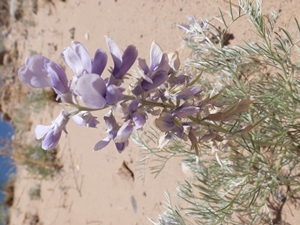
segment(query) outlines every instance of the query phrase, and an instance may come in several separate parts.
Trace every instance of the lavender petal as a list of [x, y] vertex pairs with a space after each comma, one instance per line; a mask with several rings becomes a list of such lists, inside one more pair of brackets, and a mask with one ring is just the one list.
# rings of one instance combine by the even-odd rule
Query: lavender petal
[[79, 58], [84, 69], [85, 70], [78, 74], [85, 73], [91, 73], [92, 69], [92, 65], [91, 58], [88, 51], [84, 45], [79, 42], [75, 41], [72, 42], [72, 47]]
[[49, 73], [52, 86], [56, 93], [61, 95], [66, 94], [69, 90], [67, 77], [62, 67], [59, 65], [53, 62], [49, 62], [45, 64], [45, 68], [48, 73]]
[[57, 132], [56, 133], [54, 129], [53, 129], [49, 131], [45, 136], [42, 142], [42, 148], [45, 150], [49, 150], [54, 149], [57, 145], [59, 141], [61, 136], [62, 130], [61, 130]]
[[107, 146], [110, 142], [111, 141], [111, 137], [109, 136], [105, 137], [107, 138], [100, 140], [102, 141], [97, 142], [95, 146], [94, 147], [93, 151], [97, 151], [102, 149]]
[[44, 137], [53, 127], [53, 125], [46, 126], [42, 125], [37, 125], [35, 129], [35, 130], [36, 139], [38, 140]]
[[175, 110], [173, 110], [175, 111], [171, 114], [176, 116], [180, 118], [181, 118], [194, 115], [196, 113], [199, 111], [199, 108], [194, 106], [182, 106], [184, 107], [180, 107]]
[[202, 91], [202, 87], [197, 85], [198, 86], [194, 85], [196, 86], [189, 86], [185, 88], [180, 92], [174, 95], [177, 100], [181, 99], [186, 100], [197, 94], [198, 94]]
[[108, 105], [114, 105], [121, 100], [122, 100], [123, 96], [122, 91], [124, 91], [124, 90], [114, 85], [110, 85], [107, 87], [106, 94], [106, 98], [105, 96]]
[[129, 142], [128, 139], [127, 141], [120, 143], [115, 143], [115, 145], [119, 153], [122, 153], [127, 146], [128, 146]]
[[139, 100], [140, 99], [134, 99], [136, 100], [132, 100], [129, 105], [128, 110], [129, 114], [131, 114], [137, 111], [138, 110]]
[[127, 141], [131, 134], [133, 130], [133, 127], [130, 123], [129, 125], [130, 121], [128, 121], [124, 123], [120, 128], [114, 140], [117, 143], [121, 143]]
[[65, 64], [78, 76], [82, 75], [84, 70], [81, 60], [75, 52], [71, 47], [67, 47], [62, 51], [61, 55], [64, 60]]
[[152, 78], [152, 83], [150, 83], [145, 80], [144, 79], [141, 83], [141, 86], [144, 91], [148, 91], [156, 88], [162, 84], [167, 80], [168, 76], [165, 72], [161, 71], [162, 72], [157, 73], [153, 79]]
[[114, 65], [115, 68], [119, 69], [121, 67], [122, 63], [122, 55], [118, 47], [114, 41], [113, 41], [111, 37], [107, 36], [105, 36], [106, 42], [110, 52], [113, 59]]
[[96, 109], [97, 108], [102, 108], [106, 105], [106, 101], [104, 97], [106, 92], [106, 88], [105, 84], [103, 80], [99, 75], [95, 74], [84, 74], [86, 75], [80, 77], [77, 81], [76, 85], [74, 89], [74, 93], [79, 96], [86, 106], [92, 108]]
[[104, 117], [105, 122], [107, 127], [107, 131], [111, 132], [115, 132], [115, 134], [116, 134], [119, 128], [119, 125], [118, 125], [114, 116], [112, 112], [113, 111], [109, 111]]
[[168, 113], [162, 113], [162, 114], [159, 118], [155, 119], [155, 124], [159, 129], [160, 131], [165, 132], [169, 131], [175, 128], [176, 125], [175, 124], [173, 121], [174, 117], [172, 116]]
[[163, 53], [159, 45], [154, 42], [152, 42], [150, 52], [150, 61], [149, 70], [151, 71], [157, 68], [159, 65], [162, 59]]
[[134, 63], [138, 55], [138, 52], [135, 46], [131, 45], [127, 47], [122, 57], [122, 63], [121, 67], [117, 68], [114, 68], [113, 73], [113, 74], [117, 79], [121, 79], [123, 78]]
[[146, 62], [145, 59], [140, 59], [139, 57], [138, 62], [138, 68], [143, 71], [144, 74], [148, 74], [149, 72], [149, 67], [148, 67]]
[[142, 128], [144, 125], [146, 121], [146, 116], [141, 114], [137, 112], [133, 114], [132, 118], [135, 125], [135, 129], [137, 129], [137, 130]]
[[105, 67], [107, 63], [107, 56], [105, 52], [101, 49], [98, 49], [95, 54], [92, 65], [92, 69], [91, 72], [96, 74], [101, 75], [104, 70]]
[[73, 116], [72, 118], [76, 124], [80, 125], [78, 126], [84, 126], [82, 125], [89, 127], [94, 128], [98, 127], [96, 126], [100, 123], [96, 118], [98, 117], [94, 117], [91, 113], [86, 111], [83, 111]]
[[22, 82], [30, 87], [35, 88], [40, 88], [51, 87], [51, 82], [47, 72], [44, 67], [45, 62], [50, 62], [50, 60], [42, 56], [38, 55], [34, 55], [29, 57], [25, 60], [25, 65], [18, 70], [18, 74], [19, 78]]
[[136, 86], [132, 89], [132, 93], [137, 96], [138, 96], [145, 92], [139, 83], [137, 86]]

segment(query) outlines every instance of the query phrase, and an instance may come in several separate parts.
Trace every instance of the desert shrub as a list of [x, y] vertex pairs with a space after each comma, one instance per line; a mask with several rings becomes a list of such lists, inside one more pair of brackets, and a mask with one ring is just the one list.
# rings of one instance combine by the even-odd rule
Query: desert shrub
[[44, 179], [50, 177], [60, 170], [61, 166], [58, 161], [57, 156], [56, 158], [57, 151], [58, 150], [54, 149], [50, 151], [45, 151], [39, 146], [35, 144], [33, 145], [29, 145], [21, 146], [17, 146], [18, 152], [14, 157], [17, 162], [23, 165], [25, 165], [27, 170], [33, 175], [35, 175]]
[[[248, 99], [250, 103], [249, 109], [228, 122], [224, 116], [224, 111], [213, 105], [207, 110], [213, 110], [214, 114], [209, 116], [213, 121], [209, 130], [202, 127], [197, 138], [199, 152], [191, 151], [192, 147], [175, 137], [164, 148], [150, 147], [158, 143], [161, 135], [159, 132], [155, 133], [155, 129], [142, 131], [135, 136], [135, 141], [149, 154], [142, 163], [149, 163], [155, 173], [160, 172], [167, 160], [174, 156], [184, 156], [184, 163], [194, 175], [193, 179], [180, 184], [178, 188], [178, 196], [182, 201], [182, 205], [172, 205], [169, 194], [167, 209], [154, 224], [283, 224], [282, 208], [289, 202], [297, 202], [299, 189], [299, 137], [299, 98], [299, 57], [298, 47], [300, 28], [298, 21], [294, 20], [296, 36], [276, 24], [280, 13], [276, 12], [263, 15], [261, 1], [239, 1], [238, 8], [230, 4], [229, 10], [225, 12], [220, 10], [220, 14], [211, 20], [204, 21], [189, 17], [189, 23], [179, 26], [185, 33], [184, 39], [187, 47], [192, 50], [192, 58], [185, 62], [185, 70], [200, 74], [202, 78], [197, 81], [203, 88], [203, 93], [208, 97], [215, 93], [220, 93], [217, 100], [224, 105], [243, 99]], [[244, 41], [233, 39], [234, 35], [229, 35], [229, 29], [232, 34], [236, 28], [236, 22], [252, 30], [252, 38]], [[201, 121], [205, 121], [206, 117], [197, 117]]]
[[9, 219], [8, 218], [8, 214], [6, 208], [2, 203], [0, 206], [0, 225], [4, 225], [8, 224]]
[[42, 185], [38, 184], [34, 186], [29, 189], [28, 194], [31, 200], [36, 200], [40, 199], [41, 195], [41, 186]]
[[28, 114], [33, 113], [38, 113], [45, 109], [48, 103], [52, 102], [55, 97], [55, 96], [52, 90], [32, 90], [26, 94], [26, 97], [24, 98], [22, 103], [18, 104], [13, 113], [12, 118], [13, 125], [16, 127], [16, 132], [22, 132], [27, 131], [29, 130], [31, 126], [31, 122], [28, 118]]
[[15, 192], [14, 194], [15, 188], [15, 174], [11, 174], [4, 184], [1, 187], [1, 191], [3, 194], [4, 198], [3, 202], [0, 203], [0, 224], [3, 225], [9, 224], [9, 217], [8, 208], [12, 206], [14, 202], [15, 196]]

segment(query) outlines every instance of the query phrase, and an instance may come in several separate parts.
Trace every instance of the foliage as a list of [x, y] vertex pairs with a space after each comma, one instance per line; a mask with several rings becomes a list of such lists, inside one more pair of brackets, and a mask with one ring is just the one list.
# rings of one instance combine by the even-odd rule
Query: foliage
[[40, 199], [41, 195], [41, 186], [42, 185], [39, 184], [35, 185], [33, 188], [32, 186], [28, 192], [28, 194], [31, 200], [36, 200]]
[[[295, 200], [300, 189], [298, 177], [299, 173], [299, 98], [299, 61], [297, 61], [297, 45], [299, 40], [294, 38], [286, 29], [277, 27], [278, 12], [262, 15], [261, 1], [248, 1], [244, 0], [239, 2], [239, 7], [235, 8], [231, 3], [228, 12], [220, 11], [220, 15], [208, 21], [201, 21], [194, 18], [189, 18], [190, 24], [179, 25], [186, 32], [185, 43], [192, 50], [193, 56], [186, 64], [185, 71], [201, 71], [202, 79], [198, 80], [199, 85], [205, 87], [206, 96], [210, 96], [214, 93], [220, 93], [217, 100], [235, 107], [233, 103], [241, 99], [246, 99], [250, 101], [249, 110], [244, 111], [232, 120], [225, 122], [221, 119], [226, 111], [215, 106], [210, 107], [217, 112], [211, 116], [212, 125], [202, 126], [200, 129], [205, 131], [206, 138], [201, 137], [199, 144], [199, 152], [191, 151], [191, 147], [181, 140], [175, 137], [172, 141], [162, 148], [152, 148], [153, 144], [148, 142], [159, 143], [160, 133], [150, 129], [136, 134], [134, 138], [142, 147], [148, 155], [142, 163], [160, 162], [159, 166], [151, 167], [155, 173], [161, 171], [164, 165], [171, 157], [180, 155], [185, 157], [184, 162], [194, 174], [194, 180], [180, 184], [178, 188], [178, 196], [185, 204], [178, 206], [167, 205], [167, 211], [153, 224], [277, 224], [283, 222], [281, 215], [282, 208], [287, 201]], [[233, 35], [229, 34], [229, 28], [233, 29], [234, 23], [242, 22], [252, 25], [255, 36], [251, 41], [246, 41], [241, 44], [229, 44], [229, 40], [233, 43]], [[295, 29], [300, 35], [300, 27], [298, 22], [295, 18]], [[204, 117], [198, 117], [199, 121], [204, 121]], [[216, 127], [221, 131], [215, 134]]]
[[54, 94], [52, 90], [31, 90], [31, 91], [27, 93], [25, 99], [24, 97], [23, 102], [18, 105], [15, 109], [13, 113], [13, 117], [12, 118], [13, 124], [16, 128], [16, 132], [21, 132], [28, 131], [26, 130], [30, 129], [31, 124], [29, 119], [28, 121], [28, 114], [29, 112], [38, 113], [40, 112], [46, 107], [47, 103], [53, 101], [55, 98]]
[[0, 205], [0, 224], [9, 224], [9, 214], [7, 209], [13, 205], [14, 199], [14, 191], [15, 185], [14, 187], [15, 182], [15, 178], [14, 174], [11, 174], [9, 178], [6, 182], [3, 188], [2, 186], [1, 188], [4, 195], [4, 200]]
[[26, 166], [26, 168], [31, 174], [39, 176], [44, 179], [47, 178], [57, 172], [61, 169], [61, 167], [56, 157], [57, 151], [58, 150], [54, 149], [50, 151], [44, 151], [40, 146], [34, 145], [21, 145], [23, 146], [14, 147], [18, 149], [18, 152], [14, 154], [14, 159], [19, 163]]
[[8, 214], [6, 210], [4, 205], [1, 204], [0, 207], [0, 225], [3, 225], [8, 224]]

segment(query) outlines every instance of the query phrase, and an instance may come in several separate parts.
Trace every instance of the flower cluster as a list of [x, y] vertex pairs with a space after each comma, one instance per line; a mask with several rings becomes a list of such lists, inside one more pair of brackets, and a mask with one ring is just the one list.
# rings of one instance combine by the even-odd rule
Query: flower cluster
[[62, 51], [61, 55], [65, 63], [73, 72], [72, 80], [68, 81], [66, 73], [61, 66], [47, 58], [40, 55], [34, 55], [27, 58], [24, 66], [19, 69], [18, 74], [20, 80], [25, 84], [33, 88], [44, 88], [49, 87], [53, 88], [57, 95], [57, 100], [60, 99], [63, 103], [74, 107], [74, 110], [68, 112], [63, 110], [58, 117], [54, 120], [50, 126], [46, 126], [38, 125], [35, 131], [37, 139], [43, 139], [42, 143], [42, 147], [46, 150], [54, 148], [57, 144], [60, 138], [62, 131], [66, 131], [66, 125], [71, 117], [80, 126], [84, 125], [92, 128], [96, 127], [99, 122], [91, 113], [91, 111], [99, 110], [111, 106], [115, 106], [118, 102], [124, 98], [123, 93], [125, 89], [120, 86], [124, 78], [128, 71], [134, 63], [137, 57], [138, 53], [135, 47], [131, 45], [127, 47], [123, 55], [116, 44], [110, 37], [106, 37], [106, 42], [110, 51], [114, 63], [114, 67], [109, 78], [103, 78], [102, 75], [107, 63], [107, 54], [101, 49], [97, 50], [93, 58], [91, 58], [89, 53], [85, 46], [78, 42], [73, 42], [71, 47], [67, 47]]
[[[71, 117], [79, 126], [85, 126], [95, 128], [100, 122], [90, 113], [94, 111], [109, 108], [109, 112], [103, 117], [107, 127], [108, 136], [94, 145], [94, 151], [101, 150], [113, 140], [118, 151], [122, 152], [128, 144], [128, 140], [134, 130], [142, 129], [149, 115], [155, 116], [155, 125], [163, 134], [163, 145], [167, 144], [170, 137], [176, 137], [191, 143], [191, 147], [197, 150], [198, 142], [211, 139], [222, 142], [222, 138], [217, 132], [225, 133], [223, 127], [211, 122], [232, 120], [238, 114], [247, 110], [250, 102], [246, 100], [240, 100], [227, 109], [221, 109], [224, 104], [217, 101], [215, 96], [206, 96], [204, 99], [201, 93], [204, 89], [198, 83], [201, 74], [197, 76], [179, 69], [180, 64], [177, 52], [167, 54], [163, 52], [159, 45], [153, 42], [150, 51], [150, 62], [148, 66], [144, 59], [138, 59], [138, 76], [136, 81], [131, 84], [127, 95], [123, 94], [126, 88], [122, 87], [125, 76], [137, 58], [138, 52], [133, 45], [128, 46], [122, 55], [116, 44], [110, 37], [106, 37], [106, 42], [112, 57], [114, 65], [108, 77], [103, 78], [102, 75], [107, 63], [107, 55], [102, 49], [98, 49], [92, 59], [84, 45], [78, 42], [73, 42], [71, 47], [64, 48], [61, 55], [65, 63], [73, 72], [72, 80], [68, 81], [66, 73], [60, 65], [40, 55], [31, 56], [27, 58], [24, 66], [19, 69], [18, 74], [21, 81], [32, 88], [42, 88], [49, 87], [53, 88], [61, 102], [74, 108], [70, 112], [62, 110], [59, 116], [48, 126], [38, 125], [35, 130], [37, 139], [42, 139], [42, 147], [46, 150], [54, 148], [58, 144], [62, 131], [66, 132], [66, 125]], [[121, 112], [123, 121], [120, 125], [115, 119], [116, 108]], [[218, 110], [214, 114], [211, 109]]]

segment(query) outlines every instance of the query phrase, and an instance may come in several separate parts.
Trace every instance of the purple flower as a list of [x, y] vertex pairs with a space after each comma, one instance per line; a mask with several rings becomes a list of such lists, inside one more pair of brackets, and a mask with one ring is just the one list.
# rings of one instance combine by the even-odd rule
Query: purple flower
[[48, 73], [50, 76], [51, 85], [54, 90], [57, 94], [57, 99], [61, 98], [62, 102], [72, 103], [72, 93], [70, 90], [70, 88], [68, 80], [66, 75], [65, 72], [61, 66], [51, 61], [45, 63], [45, 68]]
[[199, 112], [199, 107], [193, 106], [191, 106], [187, 103], [183, 103], [182, 105], [175, 109], [172, 113], [172, 115], [177, 117], [180, 118], [184, 118], [188, 116], [191, 116], [198, 112]]
[[176, 127], [176, 123], [175, 125], [174, 120], [175, 116], [170, 114], [171, 113], [163, 112], [160, 116], [159, 118], [155, 119], [155, 124], [158, 129], [163, 132], [167, 132], [172, 130]]
[[184, 140], [188, 139], [187, 138], [187, 134], [185, 133], [185, 129], [191, 127], [193, 124], [189, 122], [182, 122], [176, 118], [176, 116], [169, 113], [163, 112], [159, 118], [155, 119], [155, 121], [154, 121], [157, 128], [162, 132], [164, 132], [169, 135], [172, 136], [174, 135]]
[[95, 53], [94, 59], [92, 61], [92, 68], [91, 73], [95, 73], [96, 74], [101, 75], [105, 68], [107, 61], [107, 56], [105, 52], [101, 49], [98, 49]]
[[106, 42], [114, 62], [114, 67], [112, 72], [112, 76], [111, 76], [108, 84], [114, 84], [118, 86], [120, 85], [124, 77], [135, 61], [137, 57], [138, 53], [138, 52], [135, 46], [131, 45], [128, 46], [124, 52], [123, 56], [118, 47], [114, 41], [108, 36], [106, 36]]
[[[105, 147], [109, 144], [111, 140], [115, 140], [114, 139], [117, 135], [119, 133], [120, 127], [117, 123], [111, 111], [105, 116], [104, 115], [104, 119], [106, 123], [107, 127], [108, 136], [102, 140], [95, 144], [94, 151], [96, 151], [100, 150]], [[117, 149], [120, 154], [128, 145], [128, 138], [123, 142], [115, 142], [115, 145]]]
[[130, 120], [129, 120], [125, 122], [120, 128], [117, 133], [115, 138], [114, 139], [115, 142], [118, 143], [123, 143], [127, 141], [128, 141], [129, 138], [133, 130], [133, 126]]
[[73, 116], [72, 117], [72, 118], [76, 124], [80, 125], [78, 126], [82, 126], [84, 125], [88, 127], [94, 128], [98, 127], [96, 126], [100, 123], [96, 118], [98, 117], [94, 117], [90, 112], [84, 111], [82, 111], [77, 114]]
[[37, 125], [35, 129], [36, 139], [43, 139], [42, 144], [42, 148], [45, 150], [49, 150], [55, 148], [57, 145], [61, 136], [63, 130], [66, 134], [67, 133], [66, 128], [66, 124], [68, 123], [69, 119], [68, 113], [66, 111], [62, 110], [57, 118], [53, 121], [51, 125], [47, 126], [41, 125]]
[[187, 83], [189, 83], [192, 78], [192, 76], [186, 75], [181, 73], [177, 73], [176, 75], [171, 77], [171, 78], [168, 79], [168, 84], [169, 84], [171, 88], [186, 84]]
[[25, 65], [18, 70], [18, 74], [20, 81], [32, 88], [41, 88], [50, 87], [52, 86], [50, 78], [47, 71], [46, 70], [44, 65], [47, 63], [51, 62], [50, 60], [42, 56], [38, 55], [32, 55], [34, 56], [29, 56], [25, 61]]
[[51, 85], [57, 94], [62, 95], [63, 95], [69, 92], [68, 80], [64, 71], [62, 67], [55, 63], [50, 61], [45, 63], [45, 69], [48, 73], [50, 76]]
[[121, 87], [119, 87], [113, 84], [107, 86], [105, 98], [107, 102], [108, 105], [114, 105], [118, 102], [123, 99], [123, 95], [122, 92], [126, 90], [125, 89]]
[[70, 91], [67, 77], [62, 67], [54, 62], [42, 56], [38, 55], [34, 55], [27, 58], [24, 66], [19, 69], [18, 74], [19, 78], [22, 82], [30, 87], [35, 88], [39, 88], [52, 87], [57, 94], [59, 99], [60, 97], [63, 102], [72, 102], [72, 95]]
[[202, 86], [197, 85], [193, 85], [191, 86], [185, 87], [184, 89], [177, 93], [173, 95], [172, 96], [177, 100], [187, 100], [199, 94], [202, 90], [203, 89]]
[[183, 131], [183, 126], [187, 125], [186, 124], [186, 123], [181, 122], [183, 118], [185, 118], [193, 115], [199, 111], [199, 107], [191, 106], [187, 103], [185, 103], [180, 106], [171, 112], [162, 112], [162, 113], [159, 118], [155, 119], [155, 125], [163, 132], [168, 132], [170, 131], [179, 133]]
[[93, 61], [91, 58], [88, 51], [84, 45], [79, 42], [73, 41], [72, 44], [72, 49], [71, 47], [67, 47], [62, 51], [61, 55], [63, 58], [67, 66], [74, 72], [77, 77], [79, 77], [84, 74], [88, 74], [92, 73], [96, 74], [101, 75], [106, 65], [107, 61], [107, 57], [106, 53], [101, 50], [103, 49], [99, 49], [96, 51]]
[[187, 16], [187, 18], [189, 22], [188, 24], [180, 24], [179, 27], [180, 28], [186, 33], [201, 33], [205, 32], [209, 30], [209, 26], [207, 22], [206, 21], [202, 21], [191, 16]]
[[106, 37], [107, 44], [109, 48], [113, 58], [115, 66], [110, 79], [103, 80], [100, 76], [96, 76], [101, 75], [107, 63], [107, 55], [101, 49], [97, 49], [93, 61], [90, 57], [87, 49], [80, 42], [72, 42], [72, 48], [70, 47], [65, 48], [62, 52], [62, 56], [70, 69], [74, 71], [75, 75], [72, 85], [73, 92], [78, 96], [85, 105], [93, 109], [98, 108], [98, 109], [102, 108], [106, 105], [114, 105], [122, 99], [124, 88], [118, 87], [123, 77], [134, 62], [137, 56], [137, 52], [134, 46], [130, 46], [127, 48], [122, 56], [118, 48], [111, 38]]
[[137, 129], [141, 129], [145, 123], [146, 121], [146, 114], [142, 112], [140, 112], [138, 107], [140, 102], [139, 99], [134, 99], [136, 100], [129, 101], [122, 104], [121, 104], [123, 116], [127, 122], [128, 119], [134, 123], [134, 128]]
[[71, 47], [67, 47], [62, 51], [61, 55], [65, 62], [68, 67], [78, 76], [91, 72], [92, 65], [91, 58], [88, 51], [84, 45], [83, 45], [79, 42], [73, 41], [72, 44], [72, 49]]
[[138, 69], [140, 74], [141, 74], [142, 78], [138, 85], [132, 90], [132, 93], [136, 95], [141, 95], [142, 93], [156, 88], [162, 84], [167, 80], [169, 71], [170, 71], [170, 67], [168, 63], [168, 58], [167, 54], [163, 53], [160, 47], [154, 41], [151, 46], [150, 53], [150, 63], [149, 68], [144, 59], [138, 59], [138, 63], [139, 65]]
[[99, 75], [95, 74], [86, 74], [83, 76], [79, 77], [79, 78], [76, 83], [73, 91], [81, 100], [87, 107], [94, 109], [99, 109], [103, 108], [106, 104], [107, 102], [105, 98], [106, 92], [106, 87], [105, 83], [101, 77]]

